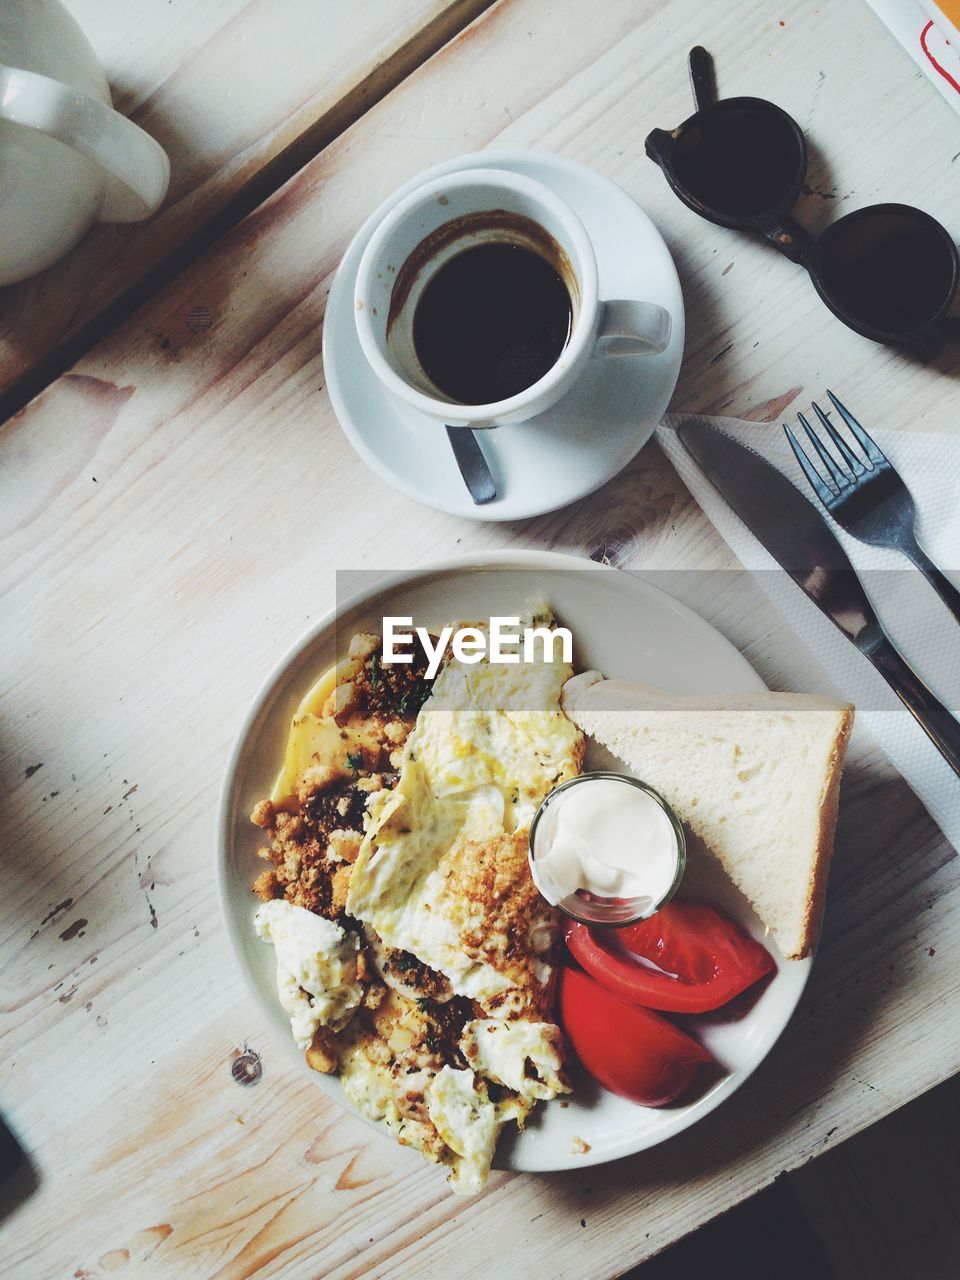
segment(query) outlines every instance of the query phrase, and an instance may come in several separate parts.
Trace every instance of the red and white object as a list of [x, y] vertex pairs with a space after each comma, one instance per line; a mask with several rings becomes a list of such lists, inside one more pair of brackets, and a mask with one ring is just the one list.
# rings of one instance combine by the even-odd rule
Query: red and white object
[[871, 7], [946, 100], [960, 113], [960, 0], [867, 0]]

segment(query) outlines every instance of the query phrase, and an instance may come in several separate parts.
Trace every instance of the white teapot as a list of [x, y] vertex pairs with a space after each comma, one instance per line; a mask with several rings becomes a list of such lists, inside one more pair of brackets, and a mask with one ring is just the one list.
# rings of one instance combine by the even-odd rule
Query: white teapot
[[95, 54], [79, 26], [58, 0], [0, 0], [0, 286], [16, 282], [48, 267], [70, 249], [96, 220], [120, 223], [148, 218], [162, 203], [169, 181], [169, 159], [160, 144], [112, 108], [109, 86]]

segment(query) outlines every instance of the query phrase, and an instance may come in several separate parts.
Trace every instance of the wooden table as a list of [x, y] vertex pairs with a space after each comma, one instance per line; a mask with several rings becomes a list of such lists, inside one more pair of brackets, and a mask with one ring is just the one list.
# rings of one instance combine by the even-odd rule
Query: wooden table
[[[343, 439], [324, 391], [319, 341], [329, 279], [355, 227], [387, 192], [429, 163], [492, 143], [547, 148], [591, 164], [627, 189], [657, 220], [675, 255], [687, 300], [688, 348], [674, 407], [772, 418], [831, 384], [886, 427], [952, 429], [956, 349], [925, 369], [860, 339], [831, 319], [798, 269], [743, 237], [706, 225], [676, 203], [641, 147], [646, 130], [689, 114], [685, 51], [701, 41], [716, 54], [721, 92], [772, 96], [808, 129], [813, 162], [799, 218], [813, 227], [874, 198], [915, 201], [951, 225], [960, 192], [958, 123], [860, 0], [786, 6], [609, 0], [588, 10], [570, 0], [502, 0], [430, 59], [418, 31], [451, 34], [470, 6], [406, 3], [385, 44], [367, 51], [389, 5], [337, 6], [178, 3], [169, 21], [145, 3], [150, 41], [126, 15], [98, 36], [122, 102], [165, 139], [193, 139], [193, 115], [174, 108], [157, 86], [184, 84], [181, 106], [237, 72], [224, 44], [229, 22], [284, 22], [274, 55], [297, 48], [311, 16], [359, 70], [320, 93], [307, 61], [233, 136], [175, 179], [197, 211], [170, 209], [130, 241], [144, 252], [114, 255], [102, 230], [48, 279], [55, 300], [31, 319], [40, 281], [3, 300], [24, 356], [4, 357], [7, 386], [28, 375], [45, 389], [2, 428], [5, 838], [2, 844], [2, 1110], [31, 1157], [34, 1185], [5, 1224], [0, 1274], [12, 1277], [412, 1277], [613, 1276], [955, 1072], [960, 1064], [956, 961], [960, 892], [957, 860], [916, 800], [867, 742], [850, 763], [824, 939], [807, 994], [784, 1037], [751, 1082], [707, 1120], [660, 1149], [611, 1166], [548, 1176], [495, 1175], [480, 1199], [451, 1197], [438, 1173], [333, 1107], [311, 1081], [295, 1074], [248, 1001], [227, 949], [214, 889], [214, 811], [228, 750], [253, 693], [280, 653], [333, 601], [336, 569], [402, 567], [463, 550], [549, 546], [651, 571], [731, 568], [734, 560], [653, 444], [599, 494], [558, 513], [510, 526], [465, 522], [418, 507], [369, 474]], [[825, 677], [759, 596], [730, 595], [727, 575], [684, 573], [675, 586], [736, 642], [772, 685], [820, 688]], [[324, 147], [272, 196], [198, 255], [189, 242], [243, 184], [227, 157], [246, 147], [268, 182], [270, 157], [308, 135]], [[87, 349], [61, 377], [52, 376], [74, 312]], [[262, 1082], [242, 1088], [230, 1067], [249, 1048], [262, 1059]], [[108, 300], [124, 296], [146, 271], [143, 304], [118, 323]], [[161, 288], [153, 267], [186, 245], [178, 275]], [[104, 281], [89, 304], [66, 277]], [[315, 104], [285, 132], [293, 100]], [[94, 35], [97, 4], [76, 4]], [[206, 328], [187, 322], [198, 306], [210, 313]]]
[[201, 4], [184, 0], [68, 0], [67, 6], [92, 43], [110, 80], [115, 105], [163, 143], [171, 159], [171, 186], [161, 211], [146, 223], [97, 226], [77, 251], [48, 271], [0, 295], [0, 415], [5, 417], [74, 361], [80, 353], [265, 198], [489, 4], [488, 0], [363, 0], [345, 21], [342, 0], [204, 0]]

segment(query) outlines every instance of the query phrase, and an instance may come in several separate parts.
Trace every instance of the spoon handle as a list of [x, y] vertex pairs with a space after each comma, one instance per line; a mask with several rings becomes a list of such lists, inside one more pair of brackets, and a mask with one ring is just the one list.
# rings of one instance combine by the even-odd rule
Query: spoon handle
[[497, 490], [490, 470], [473, 430], [466, 427], [453, 427], [446, 425], [446, 431], [460, 472], [475, 505], [484, 505], [497, 498]]

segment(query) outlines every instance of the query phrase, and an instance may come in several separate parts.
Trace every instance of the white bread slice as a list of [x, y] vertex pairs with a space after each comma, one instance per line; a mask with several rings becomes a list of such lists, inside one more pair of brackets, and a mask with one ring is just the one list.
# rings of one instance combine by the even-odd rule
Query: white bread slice
[[662, 794], [689, 828], [703, 841], [773, 934], [785, 958], [803, 958], [811, 953], [818, 937], [837, 818], [840, 777], [855, 710], [849, 704], [814, 695], [768, 692], [697, 696], [676, 695], [646, 685], [605, 679], [597, 672], [586, 672], [567, 681], [562, 694], [562, 708], [575, 724], [621, 759], [636, 776]]

